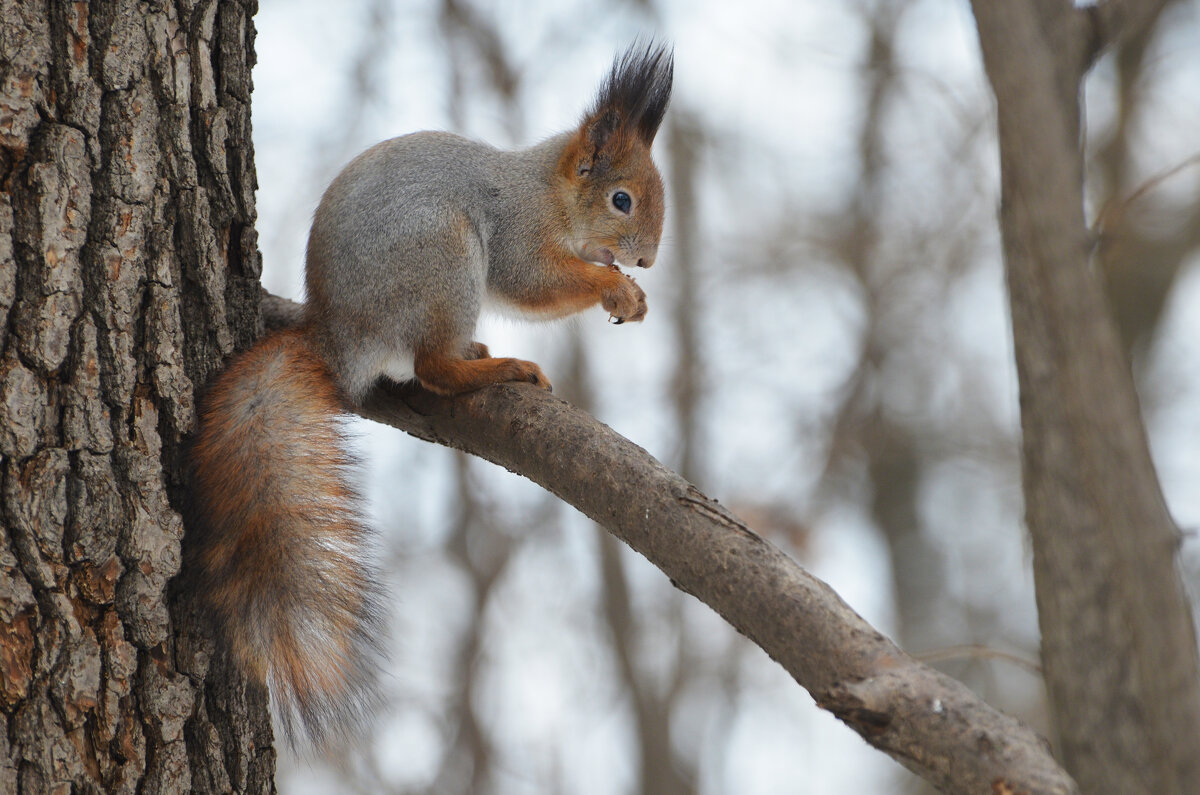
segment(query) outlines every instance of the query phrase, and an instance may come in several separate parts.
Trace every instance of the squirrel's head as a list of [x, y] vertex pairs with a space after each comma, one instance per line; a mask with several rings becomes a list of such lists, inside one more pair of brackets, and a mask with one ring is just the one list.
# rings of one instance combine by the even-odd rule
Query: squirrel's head
[[598, 263], [650, 267], [655, 259], [663, 225], [664, 204], [662, 179], [651, 157], [651, 145], [663, 119], [671, 94], [673, 75], [673, 55], [664, 45], [635, 44], [617, 58], [593, 105], [567, 143], [559, 161], [560, 195], [565, 206], [568, 235], [566, 243], [580, 259]]

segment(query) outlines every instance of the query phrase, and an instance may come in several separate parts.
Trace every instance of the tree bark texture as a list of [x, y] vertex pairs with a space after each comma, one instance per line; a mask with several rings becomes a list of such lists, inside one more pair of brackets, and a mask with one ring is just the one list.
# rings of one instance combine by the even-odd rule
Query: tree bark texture
[[160, 3], [0, 0], [0, 428], [0, 719], [0, 793], [272, 791], [274, 759], [264, 697], [231, 674], [183, 599], [172, 600], [169, 584], [180, 568], [183, 524], [173, 498], [180, 484], [181, 440], [193, 426], [193, 392], [234, 348], [246, 346], [259, 329], [250, 109], [253, 0]]
[[977, 0], [974, 6], [986, 68], [997, 99], [1002, 183], [1001, 223], [1020, 388], [1026, 521], [1031, 535], [1045, 677], [1064, 762], [1086, 793], [1200, 793], [1200, 668], [1192, 619], [1175, 561], [1181, 537], [1167, 510], [1151, 460], [1132, 379], [1096, 273], [1089, 265], [1090, 244], [1084, 220], [1078, 96], [1098, 35], [1116, 36], [1115, 20], [1153, 19], [1152, 3], [1108, 3], [1086, 10], [1064, 0], [1017, 0], [1001, 4]]
[[[533, 480], [581, 511], [658, 566], [677, 587], [705, 602], [784, 667], [826, 709], [834, 713], [870, 743], [948, 793], [1077, 793], [1076, 785], [1051, 756], [1044, 740], [1023, 724], [990, 708], [960, 683], [912, 659], [862, 619], [829, 588], [641, 448], [559, 397], [519, 385], [500, 385], [454, 399], [439, 398], [418, 388], [383, 384], [371, 393], [360, 414], [429, 441], [470, 452]], [[299, 306], [273, 296], [263, 304], [268, 327], [284, 327], [299, 320]]]

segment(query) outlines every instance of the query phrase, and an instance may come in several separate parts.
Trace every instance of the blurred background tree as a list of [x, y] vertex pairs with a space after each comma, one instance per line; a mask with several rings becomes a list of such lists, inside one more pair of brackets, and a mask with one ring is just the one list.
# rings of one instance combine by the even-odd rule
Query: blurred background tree
[[[1050, 733], [1038, 660], [1038, 627], [1022, 514], [1017, 393], [995, 211], [999, 187], [992, 105], [968, 5], [940, 0], [715, 4], [627, 0], [613, 4], [384, 0], [341, 5], [267, 0], [259, 13], [254, 105], [264, 280], [271, 291], [297, 296], [307, 223], [323, 187], [350, 157], [376, 140], [425, 127], [449, 129], [502, 146], [523, 145], [574, 124], [615, 51], [639, 34], [654, 33], [676, 43], [677, 91], [657, 155], [668, 181], [669, 219], [659, 266], [641, 277], [652, 309], [644, 326], [609, 329], [599, 311], [569, 323], [531, 327], [492, 322], [479, 334], [495, 351], [540, 361], [561, 392], [718, 497], [827, 581], [874, 624], [999, 707]], [[278, 781], [285, 792], [576, 793], [918, 792], [924, 786], [821, 711], [764, 655], [633, 554], [537, 488], [484, 463], [364, 424], [374, 507], [395, 569], [394, 675], [376, 739], [317, 767], [284, 758]], [[1104, 56], [1087, 81], [1087, 219], [1101, 235], [1098, 255], [1123, 343], [1130, 354], [1168, 504], [1184, 529], [1200, 523], [1200, 378], [1194, 365], [1200, 356], [1200, 2], [1176, 0], [1148, 31]], [[1200, 570], [1200, 544], [1188, 534], [1181, 557], [1193, 595]]]

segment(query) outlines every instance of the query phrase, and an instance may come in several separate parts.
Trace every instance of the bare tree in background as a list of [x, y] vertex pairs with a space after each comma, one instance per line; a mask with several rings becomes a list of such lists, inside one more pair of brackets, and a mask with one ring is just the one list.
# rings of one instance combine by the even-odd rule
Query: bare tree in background
[[1128, 364], [1099, 281], [1089, 267], [1091, 243], [1083, 215], [1079, 96], [1081, 81], [1100, 49], [1121, 38], [1135, 37], [1157, 17], [1162, 2], [1110, 2], [1086, 9], [1058, 0], [1024, 0], [1003, 5], [974, 1], [984, 60], [997, 99], [1002, 180], [1002, 228], [1021, 396], [1026, 519], [1032, 536], [1045, 676], [1065, 764], [1086, 792], [1200, 792], [1200, 663], [1193, 623], [1177, 566], [1180, 535], [1166, 509], [1151, 459]]
[[1200, 249], [1200, 196], [1192, 195], [1164, 201], [1158, 194], [1163, 182], [1177, 176], [1184, 169], [1200, 166], [1200, 151], [1189, 160], [1166, 169], [1140, 185], [1134, 179], [1138, 150], [1133, 129], [1151, 101], [1146, 90], [1154, 66], [1148, 59], [1162, 19], [1187, 10], [1177, 1], [1150, 4], [1141, 28], [1119, 38], [1111, 47], [1115, 86], [1115, 119], [1105, 139], [1101, 139], [1088, 163], [1090, 185], [1099, 186], [1094, 191], [1100, 209], [1092, 230], [1099, 244], [1095, 256], [1105, 275], [1103, 283], [1124, 349], [1135, 366], [1135, 377], [1143, 374], [1138, 361], [1143, 361], [1163, 317], [1167, 300], [1188, 256]]

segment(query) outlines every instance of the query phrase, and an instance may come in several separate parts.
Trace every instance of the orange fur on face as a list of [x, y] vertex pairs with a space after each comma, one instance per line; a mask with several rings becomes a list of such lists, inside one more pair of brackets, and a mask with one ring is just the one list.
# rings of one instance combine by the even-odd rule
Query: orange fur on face
[[[649, 146], [632, 134], [620, 130], [608, 138], [600, 149], [594, 150], [586, 121], [568, 142], [559, 161], [558, 172], [559, 185], [558, 192], [570, 238], [580, 247], [592, 250], [608, 249], [623, 265], [649, 267], [655, 261], [664, 219], [664, 191], [661, 177], [652, 159]], [[612, 196], [617, 190], [627, 192], [633, 201], [632, 210], [628, 215], [612, 210]]]

